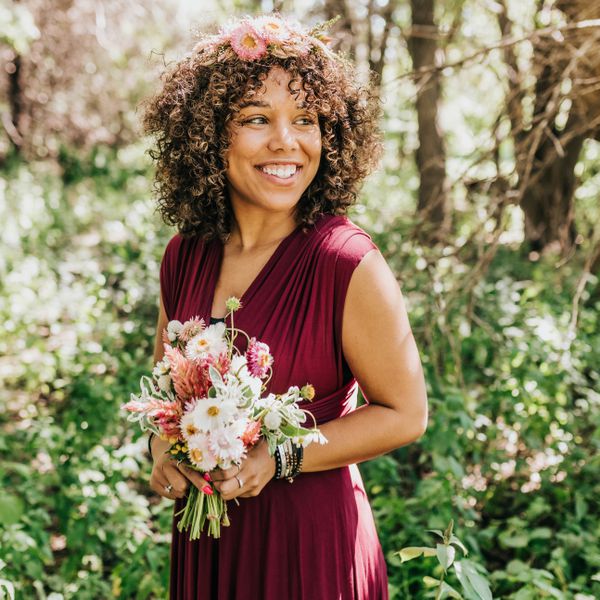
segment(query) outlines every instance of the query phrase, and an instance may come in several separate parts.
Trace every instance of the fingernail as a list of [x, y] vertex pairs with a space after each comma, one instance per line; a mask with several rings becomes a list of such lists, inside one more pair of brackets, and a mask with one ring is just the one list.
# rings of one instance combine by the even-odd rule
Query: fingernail
[[206, 486], [202, 488], [202, 490], [205, 494], [209, 495], [213, 495], [213, 489], [208, 485], [206, 485]]
[[207, 472], [206, 471], [203, 475], [203, 477], [206, 481], [211, 482], [212, 480], [210, 474]]

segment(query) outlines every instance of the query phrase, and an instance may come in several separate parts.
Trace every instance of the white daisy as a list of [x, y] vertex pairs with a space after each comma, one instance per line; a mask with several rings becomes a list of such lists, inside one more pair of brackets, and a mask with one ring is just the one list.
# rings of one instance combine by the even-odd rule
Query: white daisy
[[180, 422], [180, 429], [185, 439], [188, 440], [193, 436], [200, 433], [200, 430], [195, 423], [195, 416], [191, 410], [182, 416]]
[[200, 399], [196, 404], [192, 412], [194, 425], [201, 431], [208, 432], [226, 425], [236, 416], [237, 410], [237, 406], [235, 402], [217, 395], [217, 397]]
[[227, 350], [227, 343], [224, 336], [226, 326], [222, 322], [211, 325], [195, 336], [187, 343], [185, 352], [187, 357], [191, 359], [201, 359], [210, 356], [216, 358], [221, 354]]
[[231, 426], [212, 430], [209, 439], [209, 446], [211, 450], [217, 458], [221, 468], [226, 469], [242, 460], [245, 455], [245, 447], [240, 437], [244, 429], [245, 424], [242, 420], [234, 422]]
[[201, 433], [199, 433], [192, 436], [187, 440], [188, 450], [188, 455], [193, 465], [204, 471], [209, 471], [213, 469], [217, 466], [217, 458], [210, 449], [208, 436]]

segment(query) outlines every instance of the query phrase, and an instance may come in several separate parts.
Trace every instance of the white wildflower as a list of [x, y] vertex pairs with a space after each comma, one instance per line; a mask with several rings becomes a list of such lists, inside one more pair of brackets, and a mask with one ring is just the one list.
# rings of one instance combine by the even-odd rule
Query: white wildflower
[[235, 402], [230, 399], [225, 399], [218, 394], [216, 398], [205, 398], [198, 401], [192, 411], [194, 423], [199, 430], [204, 432], [208, 432], [226, 425], [230, 423], [237, 414], [237, 406]]
[[180, 429], [182, 434], [187, 441], [193, 436], [200, 433], [200, 429], [198, 427], [195, 422], [195, 416], [192, 410], [183, 415], [180, 421]]
[[281, 425], [282, 421], [281, 415], [276, 411], [270, 411], [264, 418], [264, 425], [269, 429], [273, 431], [278, 430]]
[[217, 458], [211, 450], [210, 448], [208, 436], [201, 433], [199, 433], [192, 436], [187, 440], [188, 450], [188, 455], [192, 464], [203, 471], [209, 471], [213, 469], [217, 466]]
[[186, 346], [186, 356], [191, 359], [201, 359], [210, 356], [216, 358], [221, 354], [227, 350], [227, 343], [224, 336], [225, 332], [225, 324], [221, 322], [209, 326], [200, 333], [190, 339]]
[[167, 328], [167, 334], [168, 338], [171, 342], [175, 341], [183, 326], [181, 322], [177, 320], [173, 320], [168, 323]]
[[225, 469], [241, 461], [245, 455], [245, 448], [244, 444], [240, 438], [245, 428], [246, 424], [243, 420], [238, 420], [228, 427], [224, 427], [212, 430], [209, 439], [209, 446], [211, 450], [217, 458], [220, 467]]

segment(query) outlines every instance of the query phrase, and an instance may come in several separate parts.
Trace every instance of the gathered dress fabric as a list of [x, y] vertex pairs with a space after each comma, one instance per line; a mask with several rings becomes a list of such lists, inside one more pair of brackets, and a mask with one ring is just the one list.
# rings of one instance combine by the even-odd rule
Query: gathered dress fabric
[[[204, 533], [195, 541], [177, 530], [178, 515], [173, 519], [170, 576], [170, 600], [386, 600], [388, 596], [386, 566], [366, 492], [357, 465], [316, 472], [302, 473], [292, 482], [272, 479], [255, 498], [239, 498], [239, 504], [227, 503], [231, 526], [221, 528], [221, 537], [215, 540]], [[358, 386], [342, 354], [341, 333], [344, 301], [352, 273], [365, 255], [376, 247], [367, 234], [344, 216], [323, 215], [309, 228], [297, 228], [283, 240], [241, 298], [242, 308], [234, 314], [234, 325], [269, 345], [274, 358], [273, 375], [267, 391], [280, 394], [293, 385], [313, 384], [316, 392], [314, 400], [300, 405], [311, 412], [319, 425], [355, 410]], [[168, 318], [183, 321], [199, 315], [208, 325], [223, 254], [222, 242], [177, 235], [167, 244], [160, 271], [162, 298]], [[174, 515], [182, 509], [186, 499], [175, 500]]]

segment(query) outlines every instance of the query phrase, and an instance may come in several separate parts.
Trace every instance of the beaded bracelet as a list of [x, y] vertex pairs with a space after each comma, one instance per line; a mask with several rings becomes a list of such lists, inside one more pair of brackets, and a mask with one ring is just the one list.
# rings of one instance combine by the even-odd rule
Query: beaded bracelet
[[279, 480], [282, 476], [282, 460], [280, 446], [277, 446], [275, 452], [275, 459], [276, 469], [274, 478]]

